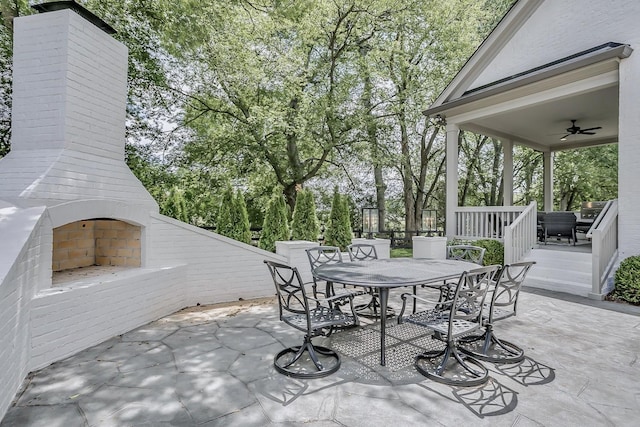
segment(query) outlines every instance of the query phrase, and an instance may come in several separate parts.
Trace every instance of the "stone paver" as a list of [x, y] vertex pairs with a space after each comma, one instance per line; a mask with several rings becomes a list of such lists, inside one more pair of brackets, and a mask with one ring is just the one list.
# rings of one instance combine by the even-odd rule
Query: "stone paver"
[[412, 355], [432, 344], [428, 333], [389, 321], [387, 367], [379, 366], [377, 342], [380, 336], [375, 323], [363, 329], [336, 333], [329, 339], [317, 339], [341, 352], [342, 366], [336, 374], [318, 380], [300, 380], [279, 375], [273, 367], [273, 356], [285, 346], [301, 343], [302, 334], [279, 321], [275, 301], [246, 302], [238, 305], [195, 307], [183, 310], [91, 348], [30, 375], [0, 426], [198, 426], [294, 426], [302, 424], [317, 427], [342, 426], [412, 426], [416, 425], [453, 426], [468, 424], [479, 426], [637, 426], [640, 419], [640, 339], [640, 315], [623, 313], [532, 293], [522, 293], [518, 316], [495, 325], [500, 336], [523, 346], [527, 357], [517, 365], [487, 365], [492, 378], [483, 386], [467, 388], [450, 387], [425, 379], [412, 368]]

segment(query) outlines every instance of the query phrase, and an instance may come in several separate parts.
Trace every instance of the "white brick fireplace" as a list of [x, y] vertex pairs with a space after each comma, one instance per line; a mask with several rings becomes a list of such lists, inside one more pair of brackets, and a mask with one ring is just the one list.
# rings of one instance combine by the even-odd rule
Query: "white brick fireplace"
[[[273, 285], [262, 260], [285, 261], [282, 257], [160, 215], [155, 201], [125, 164], [124, 155], [127, 84], [127, 48], [106, 32], [97, 18], [74, 2], [62, 2], [72, 7], [18, 18], [14, 22], [14, 62], [11, 152], [0, 161], [0, 369], [0, 420], [27, 373], [186, 306], [271, 296]], [[98, 264], [102, 268], [119, 267], [114, 273], [85, 276], [66, 273]], [[54, 271], [66, 272], [63, 281], [54, 281]]]

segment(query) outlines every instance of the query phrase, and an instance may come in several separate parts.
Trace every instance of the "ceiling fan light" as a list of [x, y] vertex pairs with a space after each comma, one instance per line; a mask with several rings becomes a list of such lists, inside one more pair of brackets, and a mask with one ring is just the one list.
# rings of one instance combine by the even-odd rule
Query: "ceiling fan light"
[[560, 141], [566, 141], [567, 140], [567, 136], [562, 136], [564, 137], [560, 138]]

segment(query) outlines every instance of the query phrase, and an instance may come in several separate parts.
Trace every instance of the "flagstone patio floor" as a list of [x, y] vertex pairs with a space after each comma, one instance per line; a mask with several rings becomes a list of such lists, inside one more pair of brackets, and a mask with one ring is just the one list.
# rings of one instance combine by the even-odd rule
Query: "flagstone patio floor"
[[[413, 356], [431, 340], [426, 331], [390, 320], [387, 335], [388, 366], [379, 366], [378, 324], [370, 322], [363, 328], [339, 332], [322, 341], [342, 355], [342, 365], [338, 373], [322, 379], [308, 380], [292, 379], [276, 372], [272, 364], [274, 355], [285, 346], [300, 344], [303, 335], [279, 321], [275, 299], [267, 299], [185, 309], [95, 346], [29, 375], [0, 426], [206, 426], [404, 426], [562, 426], [640, 426], [640, 309], [626, 307], [627, 314], [601, 307], [615, 307], [614, 303], [559, 299], [538, 293], [522, 293], [517, 316], [495, 325], [498, 335], [523, 347], [527, 355], [522, 363], [507, 365], [488, 364], [491, 378], [484, 386], [461, 388], [442, 385], [422, 377], [413, 367]], [[389, 304], [399, 307], [398, 295], [393, 293]]]

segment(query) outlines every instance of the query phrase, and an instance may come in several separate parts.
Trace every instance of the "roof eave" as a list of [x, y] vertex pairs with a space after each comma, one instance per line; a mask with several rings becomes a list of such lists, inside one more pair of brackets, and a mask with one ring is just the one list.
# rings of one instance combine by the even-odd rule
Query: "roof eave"
[[433, 107], [443, 104], [453, 97], [460, 96], [467, 88], [490, 63], [495, 56], [499, 53], [502, 48], [543, 2], [545, 0], [517, 0], [462, 67], [447, 86], [432, 104]]
[[448, 110], [521, 87], [597, 63], [616, 58], [623, 59], [631, 55], [633, 49], [628, 45], [621, 44], [613, 48], [603, 51], [593, 53], [592, 55], [579, 57], [572, 61], [560, 63], [554, 66], [542, 69], [536, 72], [524, 75], [518, 78], [509, 80], [499, 84], [489, 84], [486, 89], [472, 93], [442, 104], [434, 106], [423, 111], [423, 115], [430, 116], [436, 115]]

